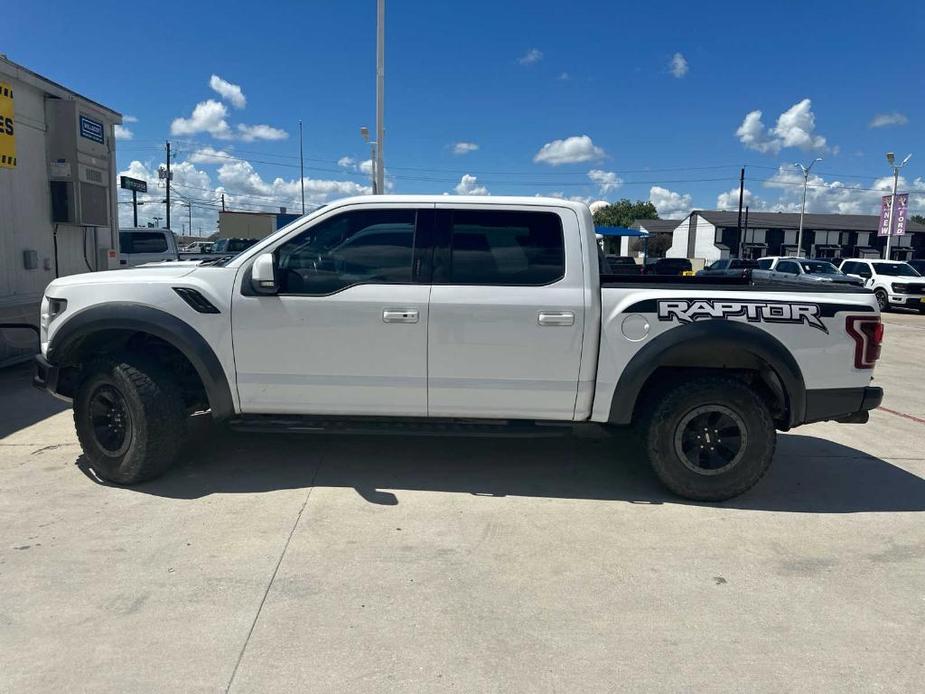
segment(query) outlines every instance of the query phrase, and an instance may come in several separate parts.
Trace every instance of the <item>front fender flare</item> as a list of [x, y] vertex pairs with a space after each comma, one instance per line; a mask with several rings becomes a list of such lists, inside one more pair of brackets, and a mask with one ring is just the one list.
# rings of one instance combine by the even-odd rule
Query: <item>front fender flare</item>
[[201, 379], [207, 395], [214, 419], [224, 419], [234, 415], [234, 405], [227, 377], [219, 359], [205, 338], [193, 327], [170, 313], [148, 306], [127, 302], [112, 302], [82, 310], [67, 318], [51, 337], [46, 350], [46, 357], [50, 364], [66, 365], [83, 339], [96, 332], [107, 330], [126, 330], [147, 333], [165, 341], [183, 354], [191, 363]]

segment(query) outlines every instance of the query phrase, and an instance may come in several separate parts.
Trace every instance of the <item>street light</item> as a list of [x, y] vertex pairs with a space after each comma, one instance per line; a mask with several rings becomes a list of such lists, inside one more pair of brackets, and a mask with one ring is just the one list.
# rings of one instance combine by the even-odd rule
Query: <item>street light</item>
[[372, 190], [374, 195], [379, 193], [378, 186], [378, 178], [376, 174], [377, 170], [377, 149], [378, 143], [375, 141], [370, 141], [370, 136], [368, 127], [362, 126], [360, 130], [361, 137], [370, 145], [370, 158], [371, 168]]
[[890, 260], [890, 244], [892, 233], [894, 217], [895, 200], [897, 192], [899, 172], [908, 162], [911, 158], [911, 153], [907, 155], [899, 165], [895, 165], [895, 154], [892, 152], [887, 152], [886, 157], [888, 164], [892, 167], [894, 178], [891, 198], [890, 203], [884, 259]]
[[798, 235], [797, 244], [797, 257], [802, 257], [802, 244], [804, 217], [809, 173], [816, 162], [822, 161], [822, 157], [816, 157], [807, 167], [800, 163], [795, 163], [794, 166], [799, 167], [802, 171], [804, 179], [804, 184], [801, 209]]

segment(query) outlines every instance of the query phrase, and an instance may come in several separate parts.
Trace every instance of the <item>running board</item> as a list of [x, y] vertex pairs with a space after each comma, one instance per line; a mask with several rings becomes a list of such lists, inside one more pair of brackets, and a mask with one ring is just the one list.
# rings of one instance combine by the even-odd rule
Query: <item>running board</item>
[[228, 425], [236, 431], [259, 433], [283, 432], [309, 434], [390, 435], [419, 436], [452, 435], [456, 436], [521, 438], [560, 437], [571, 433], [574, 422], [546, 422], [511, 420], [420, 419], [394, 418], [251, 415], [246, 415], [229, 420]]

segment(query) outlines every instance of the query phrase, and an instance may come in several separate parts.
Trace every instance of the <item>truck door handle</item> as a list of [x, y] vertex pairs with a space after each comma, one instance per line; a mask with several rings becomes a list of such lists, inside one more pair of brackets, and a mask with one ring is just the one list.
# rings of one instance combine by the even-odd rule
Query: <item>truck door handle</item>
[[568, 311], [541, 311], [538, 315], [538, 324], [542, 326], [574, 326], [575, 318], [574, 312]]
[[384, 323], [417, 323], [419, 319], [419, 314], [418, 310], [412, 309], [385, 309], [382, 314], [382, 319]]

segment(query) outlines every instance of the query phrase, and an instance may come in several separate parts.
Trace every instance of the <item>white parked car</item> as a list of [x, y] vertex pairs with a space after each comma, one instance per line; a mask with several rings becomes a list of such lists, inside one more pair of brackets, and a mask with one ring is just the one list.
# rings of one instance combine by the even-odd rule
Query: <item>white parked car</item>
[[130, 267], [152, 262], [168, 260], [178, 260], [179, 254], [175, 236], [169, 229], [143, 228], [134, 228], [120, 229], [119, 233], [120, 251], [120, 267]]
[[778, 280], [795, 280], [803, 282], [849, 284], [859, 286], [863, 284], [858, 278], [848, 277], [832, 263], [826, 260], [808, 259], [810, 258], [769, 256], [758, 259], [758, 275], [753, 273], [753, 277], [761, 277], [763, 272], [767, 278]]
[[243, 429], [468, 432], [493, 435], [554, 432], [577, 423], [637, 427], [657, 475], [674, 492], [693, 499], [725, 499], [744, 492], [763, 476], [773, 456], [777, 430], [825, 420], [861, 424], [881, 401], [883, 390], [870, 384], [883, 330], [873, 293], [860, 287], [717, 277], [600, 276], [593, 218], [586, 205], [550, 197], [381, 196], [342, 199], [301, 218], [233, 257], [149, 265], [127, 272], [104, 272], [58, 278], [46, 287], [41, 316], [41, 354], [36, 356], [35, 384], [74, 402], [76, 430], [90, 468], [103, 479], [130, 485], [163, 473], [181, 451], [187, 415], [210, 408], [213, 418]]
[[877, 298], [881, 311], [885, 311], [894, 306], [915, 308], [925, 313], [925, 278], [906, 262], [874, 259], [848, 258], [842, 261], [840, 269], [849, 276], [861, 279], [866, 288], [873, 290]]

